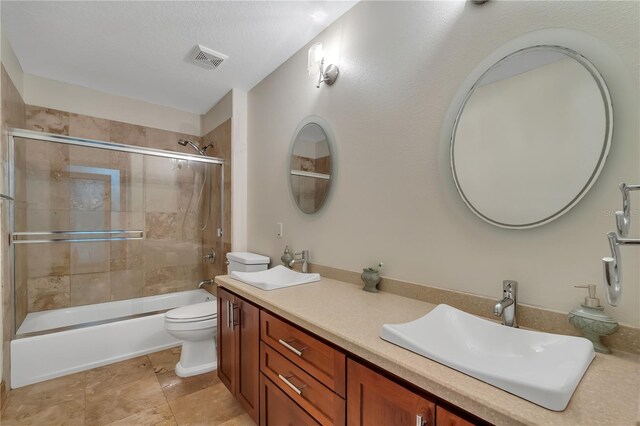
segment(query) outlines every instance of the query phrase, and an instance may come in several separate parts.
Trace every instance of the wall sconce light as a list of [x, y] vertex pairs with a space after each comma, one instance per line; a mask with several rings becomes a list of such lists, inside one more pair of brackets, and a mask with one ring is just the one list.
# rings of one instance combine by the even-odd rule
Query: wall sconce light
[[311, 77], [318, 75], [318, 81], [316, 87], [319, 88], [321, 83], [324, 83], [331, 86], [336, 80], [339, 74], [339, 70], [337, 66], [332, 64], [328, 65], [325, 69], [324, 64], [324, 55], [321, 43], [316, 43], [309, 48], [308, 55], [308, 72]]

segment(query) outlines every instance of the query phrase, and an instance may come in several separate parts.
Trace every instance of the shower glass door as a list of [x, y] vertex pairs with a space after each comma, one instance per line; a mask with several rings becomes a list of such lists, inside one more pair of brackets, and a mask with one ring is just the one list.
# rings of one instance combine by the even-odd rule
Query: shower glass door
[[222, 253], [222, 161], [136, 147], [130, 151], [113, 149], [106, 143], [81, 145], [57, 141], [14, 137], [13, 177], [12, 182], [14, 199], [12, 243], [14, 251], [14, 294], [17, 337], [159, 312], [171, 308], [162, 296], [197, 289], [197, 283], [212, 276], [220, 259], [214, 264], [203, 263], [203, 257], [210, 252]]

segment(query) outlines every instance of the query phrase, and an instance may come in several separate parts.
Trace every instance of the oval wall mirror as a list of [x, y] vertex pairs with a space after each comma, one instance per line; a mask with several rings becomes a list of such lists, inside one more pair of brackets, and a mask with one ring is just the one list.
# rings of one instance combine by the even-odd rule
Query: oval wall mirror
[[539, 226], [555, 219], [569, 210], [585, 195], [597, 178], [605, 162], [611, 142], [613, 119], [610, 95], [603, 79], [593, 64], [576, 52], [559, 46], [535, 46], [512, 53], [491, 66], [476, 82], [464, 99], [458, 112], [451, 137], [450, 158], [453, 175], [458, 191], [471, 210], [485, 221], [501, 227], [521, 229]]
[[294, 135], [290, 156], [289, 170], [291, 194], [298, 208], [304, 213], [311, 214], [320, 210], [325, 203], [331, 188], [333, 179], [334, 159], [332, 149], [333, 144], [327, 130], [317, 122], [317, 118], [312, 121], [306, 120], [300, 125]]

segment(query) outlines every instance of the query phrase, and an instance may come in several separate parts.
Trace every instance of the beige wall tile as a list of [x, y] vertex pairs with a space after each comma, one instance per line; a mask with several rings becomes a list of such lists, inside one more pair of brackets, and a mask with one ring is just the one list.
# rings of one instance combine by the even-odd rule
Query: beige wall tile
[[[42, 210], [31, 208], [29, 209], [21, 209], [21, 211], [16, 210], [16, 230], [21, 231], [38, 231], [61, 230], [70, 230], [70, 218], [68, 210]], [[22, 217], [26, 220], [23, 226], [18, 226], [18, 217]]]
[[53, 275], [68, 275], [70, 272], [70, 248], [68, 244], [30, 244], [25, 246], [27, 263], [27, 275], [29, 278], [42, 277]]
[[143, 240], [131, 240], [127, 241], [120, 241], [110, 242], [110, 271], [132, 269], [143, 269], [143, 250], [144, 244]]
[[118, 270], [110, 272], [110, 287], [111, 295], [110, 299], [113, 301], [118, 300], [123, 300], [140, 297], [143, 295], [144, 279], [144, 272], [141, 270]]
[[71, 146], [68, 148], [69, 154], [69, 162], [72, 166], [102, 169], [107, 169], [105, 170], [96, 170], [104, 173], [110, 171], [111, 158], [110, 153], [111, 151], [78, 146]]
[[24, 320], [29, 311], [28, 298], [28, 286], [25, 281], [24, 285], [16, 286], [15, 293], [15, 314], [16, 330], [18, 329]]
[[67, 135], [69, 134], [69, 113], [67, 112], [37, 106], [27, 105], [26, 108], [26, 125], [27, 129], [43, 132]]
[[107, 211], [79, 210], [72, 210], [67, 212], [70, 218], [70, 230], [107, 230], [111, 229], [111, 214]]
[[69, 306], [79, 306], [110, 301], [110, 279], [109, 272], [101, 272], [103, 273], [81, 274], [70, 275], [70, 301]]
[[[224, 226], [224, 232], [223, 239], [225, 243], [231, 244], [231, 118], [203, 137], [203, 145], [211, 143], [215, 146], [210, 151], [211, 155], [225, 160], [224, 175], [224, 210], [223, 214]], [[212, 192], [214, 206], [219, 197], [218, 185], [214, 185]], [[213, 176], [216, 176], [217, 171], [213, 171]]]
[[110, 141], [116, 143], [141, 146], [145, 146], [146, 142], [146, 128], [141, 126], [115, 121], [110, 121]]
[[144, 213], [141, 211], [111, 211], [111, 225], [113, 229], [141, 230], [145, 229], [144, 228]]
[[156, 295], [195, 289], [198, 282], [204, 279], [204, 267], [202, 263], [192, 265], [163, 267], [155, 269], [147, 269], [145, 272], [145, 283], [143, 291], [144, 296]]
[[144, 240], [144, 264], [146, 270], [167, 266], [173, 266], [197, 264], [202, 262], [202, 248], [201, 244], [195, 242], [168, 240]]
[[175, 238], [177, 233], [178, 221], [178, 215], [175, 213], [146, 213], [145, 218], [145, 237], [149, 240], [165, 240]]
[[69, 135], [75, 137], [91, 139], [103, 141], [110, 141], [110, 120], [72, 113], [69, 113]]
[[28, 171], [43, 171], [50, 172], [53, 179], [58, 175], [65, 176], [68, 172], [70, 147], [66, 145], [16, 138], [16, 146], [25, 150], [25, 169]]
[[110, 269], [110, 242], [82, 242], [80, 243], [74, 243], [71, 248], [70, 259], [70, 274], [80, 274], [100, 272], [108, 272]]
[[63, 210], [69, 209], [70, 201], [69, 180], [65, 174], [60, 174], [43, 171], [30, 171], [26, 177], [26, 204], [28, 209]]
[[152, 128], [146, 128], [146, 146], [151, 148], [175, 151], [192, 154], [196, 152], [189, 146], [182, 146], [178, 144], [179, 139], [183, 139], [191, 141], [198, 145], [200, 144], [201, 138], [198, 136], [191, 135]]
[[50, 276], [38, 278], [28, 278], [28, 308], [29, 312], [37, 312], [41, 311], [68, 307], [70, 303], [70, 282], [68, 274], [63, 276]]

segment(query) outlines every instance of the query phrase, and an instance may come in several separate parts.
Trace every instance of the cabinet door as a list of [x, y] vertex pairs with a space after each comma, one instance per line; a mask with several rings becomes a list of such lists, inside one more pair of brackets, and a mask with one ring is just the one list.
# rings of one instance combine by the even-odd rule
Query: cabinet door
[[373, 425], [416, 426], [433, 426], [435, 418], [435, 404], [387, 378], [360, 364], [349, 359], [347, 369], [347, 424], [367, 426]]
[[259, 344], [260, 310], [255, 306], [241, 299], [236, 298], [236, 309], [233, 317], [237, 337], [238, 363], [237, 374], [236, 397], [247, 412], [257, 424], [259, 420], [258, 414], [259, 406]]
[[436, 426], [474, 426], [474, 424], [452, 413], [441, 406], [436, 406]]
[[218, 366], [217, 368], [218, 376], [232, 394], [236, 395], [236, 387], [237, 351], [232, 317], [235, 298], [232, 294], [221, 288], [217, 289], [217, 311], [218, 315], [217, 320], [218, 328], [217, 335], [217, 350]]
[[262, 374], [260, 374], [260, 426], [315, 426], [319, 425], [316, 421], [292, 400], [272, 382]]

